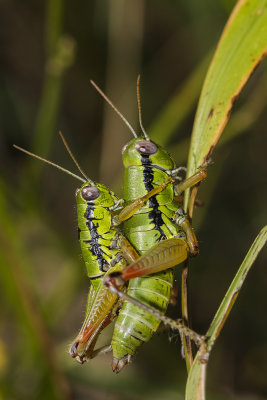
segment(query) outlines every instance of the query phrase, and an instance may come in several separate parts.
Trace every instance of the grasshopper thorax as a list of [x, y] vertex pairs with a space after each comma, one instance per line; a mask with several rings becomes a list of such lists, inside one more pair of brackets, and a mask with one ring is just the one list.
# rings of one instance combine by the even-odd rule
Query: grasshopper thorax
[[129, 167], [143, 165], [144, 163], [152, 166], [150, 167], [157, 167], [161, 169], [167, 170], [172, 169], [176, 166], [174, 161], [167, 151], [157, 144], [150, 140], [147, 140], [143, 137], [138, 137], [131, 140], [128, 144], [123, 147], [122, 153], [124, 166], [127, 168]]

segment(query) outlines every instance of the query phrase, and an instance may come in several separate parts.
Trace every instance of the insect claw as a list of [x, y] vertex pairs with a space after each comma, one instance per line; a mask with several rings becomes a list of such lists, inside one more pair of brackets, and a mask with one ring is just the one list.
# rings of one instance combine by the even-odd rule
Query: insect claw
[[200, 250], [198, 245], [192, 245], [190, 248], [189, 256], [192, 258], [198, 255]]
[[124, 366], [130, 363], [132, 356], [128, 354], [127, 355], [119, 359], [115, 358], [113, 358], [112, 365], [112, 369], [117, 375], [124, 367]]
[[199, 246], [195, 245], [194, 248], [194, 252], [193, 256], [194, 256], [198, 255], [199, 251]]
[[77, 350], [79, 345], [79, 342], [77, 341], [75, 342], [74, 342], [69, 351], [70, 355], [74, 358], [76, 358], [78, 354]]
[[81, 364], [83, 364], [88, 360], [84, 357], [86, 356], [77, 356], [76, 359], [77, 362]]
[[73, 344], [70, 348], [69, 352], [72, 357], [76, 359], [76, 361], [80, 363], [80, 364], [84, 364], [87, 360], [85, 353], [83, 352], [84, 346], [81, 342], [77, 340]]

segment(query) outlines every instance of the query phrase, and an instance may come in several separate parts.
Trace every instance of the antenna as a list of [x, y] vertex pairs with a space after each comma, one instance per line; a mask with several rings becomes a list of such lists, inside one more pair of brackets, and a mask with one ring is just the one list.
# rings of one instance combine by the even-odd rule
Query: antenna
[[139, 123], [142, 131], [146, 140], [149, 141], [150, 141], [149, 137], [146, 132], [143, 126], [142, 121], [141, 107], [140, 94], [140, 73], [137, 78], [137, 101], [138, 105], [139, 119]]
[[68, 174], [85, 183], [86, 181], [82, 178], [66, 169], [50, 161], [39, 156], [24, 149], [14, 144], [13, 143], [13, 147], [27, 154], [48, 164]]
[[120, 117], [128, 127], [131, 131], [134, 137], [136, 138], [138, 137], [136, 133], [133, 128], [127, 120], [122, 114], [115, 106], [111, 101], [97, 85], [93, 80], [90, 80], [91, 83], [100, 94], [113, 109]]
[[59, 130], [59, 134], [62, 140], [64, 145], [70, 156], [74, 162], [78, 169], [88, 182], [93, 186], [95, 186], [94, 182], [90, 179], [89, 179], [80, 166], [78, 162], [70, 149], [64, 136], [62, 132], [60, 131]]

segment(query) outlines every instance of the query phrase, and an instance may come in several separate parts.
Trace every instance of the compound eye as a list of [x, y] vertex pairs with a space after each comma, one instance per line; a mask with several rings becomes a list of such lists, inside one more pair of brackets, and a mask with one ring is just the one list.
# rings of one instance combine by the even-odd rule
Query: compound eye
[[149, 141], [137, 141], [135, 145], [136, 150], [142, 155], [149, 155], [153, 154], [157, 152], [157, 146], [153, 143]]
[[94, 200], [98, 198], [100, 194], [100, 192], [95, 186], [91, 186], [87, 185], [89, 186], [84, 186], [81, 191], [81, 195], [85, 201], [90, 201]]

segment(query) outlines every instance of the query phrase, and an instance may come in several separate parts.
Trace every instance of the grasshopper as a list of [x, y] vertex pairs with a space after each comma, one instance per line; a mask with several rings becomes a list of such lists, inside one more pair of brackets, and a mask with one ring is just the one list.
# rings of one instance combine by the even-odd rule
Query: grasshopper
[[[102, 285], [103, 279], [108, 280], [109, 275], [125, 270], [127, 264], [131, 264], [140, 258], [138, 253], [124, 236], [118, 228], [121, 223], [129, 218], [153, 196], [162, 190], [162, 186], [131, 202], [122, 209], [123, 200], [118, 198], [115, 194], [102, 184], [95, 183], [86, 176], [71, 151], [64, 137], [60, 131], [61, 138], [70, 155], [83, 177], [77, 175], [54, 163], [15, 145], [14, 147], [25, 153], [57, 168], [83, 182], [81, 186], [75, 192], [77, 206], [78, 226], [79, 239], [88, 277], [91, 283], [88, 296], [84, 322], [77, 336], [71, 345], [69, 351], [72, 357], [76, 358], [78, 362], [83, 363], [99, 354], [112, 350], [112, 344], [96, 350], [95, 346], [98, 338], [103, 329], [112, 322], [116, 315], [117, 310], [121, 308], [121, 302], [118, 293], [110, 291], [107, 286]], [[126, 285], [123, 283], [118, 289], [123, 289]], [[178, 323], [175, 328], [182, 328]], [[150, 251], [146, 254], [149, 258]]]
[[[116, 211], [122, 208], [123, 199], [122, 201], [111, 191], [103, 185], [94, 182], [86, 176], [71, 151], [66, 141], [61, 132], [60, 133], [61, 138], [66, 148], [79, 170], [83, 177], [77, 175], [54, 163], [30, 152], [15, 145], [14, 147], [25, 153], [57, 168], [83, 182], [81, 186], [76, 190], [75, 194], [77, 206], [78, 228], [79, 239], [83, 258], [91, 285], [89, 291], [84, 322], [80, 331], [70, 348], [70, 354], [82, 363], [85, 352], [90, 358], [94, 356], [94, 345], [101, 330], [110, 323], [116, 314], [114, 311], [117, 306], [118, 296], [110, 292], [106, 287], [102, 285], [102, 278], [111, 272], [117, 271], [123, 269], [126, 265], [139, 257], [139, 256], [122, 234], [113, 225], [113, 221]], [[116, 225], [120, 224], [120, 216], [116, 215]]]
[[[123, 233], [142, 257], [121, 271], [109, 274], [103, 281], [110, 289], [124, 300], [123, 305], [116, 320], [111, 344], [113, 351], [113, 361], [112, 368], [117, 374], [129, 362], [137, 349], [143, 342], [147, 342], [158, 328], [161, 320], [172, 327], [174, 322], [164, 316], [169, 302], [173, 285], [173, 267], [187, 259], [188, 254], [195, 255], [199, 252], [198, 242], [190, 223], [181, 206], [181, 192], [197, 184], [206, 177], [206, 169], [204, 165], [192, 176], [177, 184], [180, 179], [179, 174], [182, 168], [176, 168], [174, 160], [162, 147], [150, 140], [142, 125], [138, 76], [137, 87], [137, 93], [140, 125], [142, 132], [142, 136], [138, 136], [127, 120], [127, 124], [133, 133], [134, 137], [123, 149], [123, 163], [125, 168], [124, 183], [124, 199], [127, 204], [149, 196], [149, 200], [140, 207], [136, 208], [131, 217], [126, 219], [123, 225]], [[107, 97], [95, 83], [91, 82], [99, 92], [124, 121], [126, 120]], [[128, 280], [127, 294], [118, 288], [125, 286]], [[193, 335], [193, 339], [200, 344], [202, 339]]]

